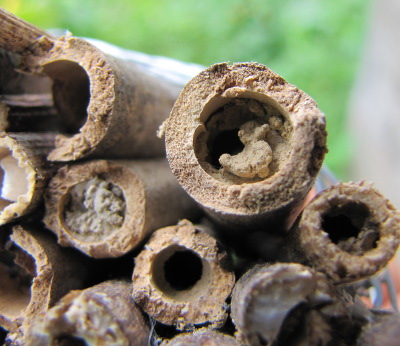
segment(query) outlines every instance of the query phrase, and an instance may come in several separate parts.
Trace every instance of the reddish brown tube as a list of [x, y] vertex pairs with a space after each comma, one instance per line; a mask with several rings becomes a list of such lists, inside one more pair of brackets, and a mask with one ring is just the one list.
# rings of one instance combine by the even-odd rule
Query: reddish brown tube
[[313, 184], [326, 151], [325, 119], [313, 100], [304, 93], [264, 66], [256, 63], [241, 63], [230, 65], [223, 63], [212, 66], [200, 73], [186, 85], [175, 104], [165, 127], [165, 133], [167, 156], [172, 170], [182, 186], [219, 223], [230, 228], [246, 229], [270, 225], [270, 231], [288, 227], [291, 211], [300, 205]]

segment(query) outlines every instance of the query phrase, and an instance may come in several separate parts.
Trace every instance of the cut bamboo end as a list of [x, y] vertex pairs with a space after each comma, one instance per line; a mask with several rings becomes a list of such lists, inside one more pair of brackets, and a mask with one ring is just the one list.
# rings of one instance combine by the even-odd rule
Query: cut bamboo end
[[72, 291], [63, 298], [43, 316], [37, 319], [31, 327], [26, 340], [26, 345], [34, 346], [55, 345], [137, 345], [148, 345], [150, 337], [149, 328], [142, 313], [131, 299], [131, 283], [120, 281], [108, 281], [81, 291]]
[[34, 210], [42, 200], [45, 186], [51, 174], [52, 170], [51, 166], [45, 162], [45, 155], [53, 148], [54, 136], [42, 134], [42, 136], [32, 135], [25, 136], [16, 134], [0, 136], [0, 225], [10, 222]]
[[372, 275], [384, 267], [393, 256], [398, 248], [400, 237], [400, 217], [399, 213], [386, 198], [382, 195], [370, 184], [363, 181], [358, 183], [340, 183], [322, 192], [306, 206], [298, 222], [298, 226], [292, 231], [293, 241], [291, 246], [296, 248], [293, 253], [299, 252], [302, 261], [325, 273], [337, 283], [345, 283], [361, 279]]
[[81, 288], [84, 272], [82, 266], [75, 254], [59, 249], [55, 241], [48, 234], [19, 226], [14, 226], [9, 242], [0, 251], [0, 269], [2, 280], [0, 287], [0, 325], [5, 329], [18, 335], [24, 335], [29, 324], [41, 313], [45, 312], [62, 296], [72, 289]]
[[203, 328], [190, 333], [184, 333], [177, 336], [170, 340], [163, 342], [161, 346], [217, 346], [237, 346], [241, 345], [234, 337], [212, 330], [205, 328]]
[[238, 330], [238, 337], [243, 343], [251, 345], [284, 345], [296, 341], [296, 344], [321, 345], [335, 341], [339, 343], [351, 332], [350, 316], [343, 303], [339, 299], [336, 291], [323, 274], [302, 265], [294, 263], [287, 264], [280, 263], [272, 265], [256, 266], [240, 278], [236, 284], [232, 294], [231, 311], [232, 319]]
[[230, 65], [223, 63], [214, 65], [199, 74], [186, 85], [176, 103], [168, 120], [165, 132], [167, 155], [171, 168], [185, 190], [198, 202], [219, 222], [234, 227], [248, 227], [265, 224], [266, 219], [273, 219], [279, 211], [279, 219], [285, 220], [295, 206], [301, 203], [312, 186], [322, 163], [326, 149], [325, 119], [313, 100], [304, 93], [264, 66], [256, 63], [242, 63]]
[[64, 133], [57, 136], [56, 147], [47, 157], [52, 161], [69, 161], [89, 157], [115, 158], [122, 157], [145, 157], [164, 156], [164, 143], [156, 138], [157, 129], [167, 117], [180, 91], [179, 87], [164, 80], [159, 80], [148, 72], [137, 67], [133, 62], [108, 56], [87, 41], [71, 36], [64, 36], [50, 43], [46, 37], [37, 40], [30, 53], [23, 54], [21, 67], [31, 74], [47, 76], [52, 82], [51, 92], [59, 121], [59, 131]]
[[210, 324], [214, 327], [222, 326], [227, 317], [226, 300], [230, 294], [234, 283], [234, 275], [230, 267], [230, 261], [227, 253], [223, 251], [215, 239], [203, 231], [198, 229], [188, 221], [184, 220], [177, 225], [160, 229], [153, 234], [142, 252], [136, 257], [133, 275], [133, 296], [137, 303], [152, 317], [163, 324], [174, 325], [181, 330], [193, 325]]
[[1, 25], [2, 33], [0, 37], [0, 48], [16, 53], [21, 53], [31, 46], [34, 41], [43, 36], [51, 37], [51, 35], [45, 32], [33, 25], [26, 22], [5, 10], [0, 8], [0, 21]]
[[60, 245], [74, 247], [88, 255], [97, 258], [115, 257], [123, 255], [133, 249], [151, 232], [160, 227], [175, 223], [184, 216], [196, 216], [198, 208], [181, 188], [172, 174], [165, 160], [149, 161], [114, 161], [96, 160], [61, 168], [49, 183], [45, 198], [46, 213], [44, 219], [46, 226], [56, 234]]

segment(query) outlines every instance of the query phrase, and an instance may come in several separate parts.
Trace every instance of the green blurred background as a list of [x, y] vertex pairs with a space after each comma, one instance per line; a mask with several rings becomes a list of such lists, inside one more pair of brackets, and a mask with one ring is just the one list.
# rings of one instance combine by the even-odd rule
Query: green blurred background
[[125, 48], [202, 64], [207, 66], [221, 61], [256, 61], [264, 64], [313, 97], [327, 116], [329, 152], [326, 159], [327, 165], [342, 179], [348, 178], [347, 168], [351, 155], [351, 137], [346, 128], [346, 113], [352, 85], [361, 56], [371, 4], [368, 0], [248, 0], [112, 0], [0, 0], [0, 6], [42, 28], [66, 28], [75, 35], [101, 39]]

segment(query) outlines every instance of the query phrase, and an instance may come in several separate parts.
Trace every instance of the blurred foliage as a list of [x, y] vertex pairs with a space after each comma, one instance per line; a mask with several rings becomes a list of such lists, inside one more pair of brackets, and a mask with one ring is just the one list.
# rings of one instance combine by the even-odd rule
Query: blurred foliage
[[208, 66], [216, 62], [227, 61], [256, 61], [266, 65], [312, 96], [327, 116], [329, 153], [326, 162], [339, 177], [346, 178], [346, 166], [351, 156], [351, 140], [346, 128], [345, 114], [352, 84], [360, 57], [368, 16], [370, 2], [365, 0], [205, 0], [201, 1], [191, 0], [180, 1], [174, 0], [84, 0], [0, 0], [0, 6], [42, 28], [66, 28], [75, 35], [97, 38], [131, 49], [148, 53], [172, 57], [180, 60], [200, 63]]

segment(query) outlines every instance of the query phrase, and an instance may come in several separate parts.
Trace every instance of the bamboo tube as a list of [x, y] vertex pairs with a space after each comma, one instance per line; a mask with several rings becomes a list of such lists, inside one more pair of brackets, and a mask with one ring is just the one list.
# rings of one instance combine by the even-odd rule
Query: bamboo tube
[[[25, 31], [26, 23], [3, 11], [2, 16], [5, 21], [12, 22], [14, 33], [6, 31], [0, 43], [0, 48], [9, 49], [7, 42], [12, 43], [16, 36], [25, 44], [30, 41], [30, 44], [20, 55], [18, 69], [27, 74], [46, 77], [52, 84], [52, 88], [47, 92], [51, 94], [59, 119], [61, 133], [56, 137], [56, 147], [47, 157], [52, 161], [67, 161], [90, 157], [114, 158], [119, 157], [151, 157], [164, 155], [164, 144], [156, 139], [156, 133], [159, 126], [167, 117], [182, 87], [155, 76], [150, 72], [138, 67], [134, 62], [109, 56], [83, 39], [67, 35], [57, 39], [44, 35], [34, 41], [30, 31]], [[8, 50], [20, 52], [19, 45], [17, 49]]]
[[115, 257], [123, 255], [134, 248], [151, 232], [157, 228], [176, 223], [180, 219], [184, 217], [195, 217], [198, 213], [198, 209], [195, 204], [180, 187], [170, 170], [165, 160], [147, 161], [116, 161], [94, 160], [61, 168], [49, 183], [45, 198], [46, 211], [44, 221], [47, 227], [57, 235], [59, 244], [63, 246], [73, 246], [88, 255], [97, 258]]
[[46, 162], [45, 158], [49, 151], [54, 147], [53, 138], [52, 136], [29, 134], [24, 135], [20, 134], [4, 135], [0, 135], [0, 226], [14, 220], [35, 210], [42, 201], [45, 187], [53, 171], [52, 165]]
[[356, 345], [363, 346], [368, 346], [397, 345], [399, 341], [400, 335], [400, 315], [397, 313], [378, 313], [374, 315], [374, 317], [369, 323], [364, 326], [357, 340]]
[[0, 21], [2, 30], [2, 34], [0, 37], [0, 47], [15, 53], [22, 53], [28, 47], [36, 40], [43, 36], [51, 37], [51, 35], [28, 23], [15, 16], [4, 9], [0, 9]]
[[82, 291], [72, 291], [64, 297], [44, 315], [36, 320], [30, 329], [25, 344], [31, 346], [60, 345], [119, 345], [123, 346], [134, 345], [148, 345], [150, 337], [149, 328], [142, 313], [131, 298], [131, 283], [116, 280], [105, 282]]
[[358, 183], [340, 183], [320, 193], [305, 208], [289, 235], [286, 247], [282, 252], [286, 260], [305, 263], [326, 274], [336, 283], [346, 283], [365, 278], [374, 274], [385, 266], [395, 253], [399, 245], [400, 233], [400, 215], [393, 205], [370, 184], [363, 181]]
[[294, 263], [280, 263], [272, 265], [260, 265], [255, 267], [242, 276], [236, 284], [232, 294], [231, 311], [232, 319], [238, 330], [238, 337], [243, 343], [251, 345], [324, 345], [332, 343], [343, 344], [346, 339], [353, 334], [350, 316], [333, 286], [324, 275], [302, 265]]
[[239, 342], [231, 336], [212, 330], [205, 328], [203, 328], [190, 333], [183, 333], [177, 336], [170, 340], [161, 343], [161, 346], [240, 346]]
[[66, 249], [60, 249], [51, 235], [42, 231], [20, 226], [14, 226], [8, 242], [3, 245], [0, 254], [0, 269], [2, 280], [0, 287], [0, 325], [18, 338], [25, 335], [27, 328], [37, 315], [49, 309], [55, 302], [72, 289], [81, 288], [86, 274], [85, 263], [79, 254]]
[[178, 99], [165, 126], [165, 135], [167, 155], [172, 170], [183, 187], [219, 223], [230, 228], [247, 228], [262, 226], [267, 222], [271, 225], [286, 227], [291, 211], [300, 205], [310, 189], [321, 166], [326, 149], [325, 119], [313, 100], [304, 93], [264, 66], [256, 63], [242, 63], [231, 65], [220, 63], [212, 66], [200, 73], [186, 85]]
[[204, 231], [197, 228], [185, 219], [177, 225], [160, 229], [153, 234], [142, 252], [136, 257], [133, 275], [133, 297], [143, 310], [156, 320], [167, 325], [176, 325], [177, 329], [182, 330], [193, 325], [209, 324], [216, 328], [222, 326], [227, 317], [227, 307], [225, 302], [231, 292], [234, 282], [234, 275], [231, 269], [228, 255], [220, 246], [215, 239]]

